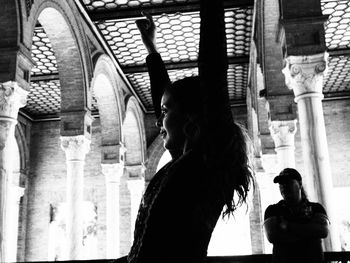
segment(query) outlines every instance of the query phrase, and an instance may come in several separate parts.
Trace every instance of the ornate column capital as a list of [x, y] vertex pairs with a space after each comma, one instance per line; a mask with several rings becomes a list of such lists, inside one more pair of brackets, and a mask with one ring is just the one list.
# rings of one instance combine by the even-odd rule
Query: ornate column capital
[[0, 116], [1, 120], [8, 120], [17, 123], [17, 117], [19, 108], [24, 107], [26, 104], [27, 96], [29, 92], [23, 89], [15, 82], [11, 81], [6, 81], [8, 82], [0, 83]]
[[102, 163], [101, 165], [102, 169], [102, 173], [104, 174], [106, 178], [106, 182], [115, 183], [119, 183], [120, 181], [121, 176], [122, 176], [124, 171], [124, 167], [123, 163], [118, 163], [110, 164]]
[[276, 149], [287, 148], [294, 147], [294, 136], [296, 132], [297, 128], [296, 124], [298, 120], [291, 120], [287, 121], [270, 121], [270, 125], [269, 127], [271, 135], [274, 140]]
[[67, 161], [84, 161], [86, 154], [89, 152], [90, 148], [90, 143], [92, 142], [83, 135], [79, 135], [77, 136], [61, 136], [61, 146], [64, 151], [65, 151], [67, 159]]
[[307, 97], [316, 97], [323, 98], [322, 90], [323, 84], [323, 78], [327, 70], [327, 64], [328, 52], [319, 53], [319, 54], [303, 56], [288, 56], [285, 60], [286, 64], [285, 67], [282, 71], [285, 76], [286, 85], [291, 89], [293, 89], [295, 97], [296, 102], [301, 99]]

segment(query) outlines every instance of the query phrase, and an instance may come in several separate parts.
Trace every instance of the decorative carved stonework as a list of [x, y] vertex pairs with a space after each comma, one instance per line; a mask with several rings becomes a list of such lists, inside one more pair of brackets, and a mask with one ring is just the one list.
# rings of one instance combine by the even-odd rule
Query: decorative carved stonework
[[27, 94], [29, 93], [17, 85], [17, 83], [12, 81], [9, 81], [4, 83], [0, 83], [0, 116], [5, 117], [16, 120], [17, 118], [19, 108], [24, 107], [26, 104]]
[[66, 155], [68, 161], [82, 161], [85, 159], [85, 155], [89, 152], [90, 148], [90, 142], [92, 142], [83, 135], [79, 135], [77, 136], [62, 136], [61, 139], [61, 146], [64, 151], [65, 151]]
[[34, 0], [28, 0], [24, 1], [26, 2], [26, 9], [27, 17], [29, 17], [32, 6], [34, 2]]
[[285, 76], [286, 85], [294, 91], [296, 101], [305, 96], [317, 96], [323, 98], [322, 91], [323, 82], [323, 78], [326, 73], [327, 69], [327, 61], [328, 53], [325, 52], [320, 54], [305, 56], [290, 56], [285, 59], [286, 63], [285, 67], [282, 71]]
[[297, 128], [296, 124], [297, 120], [292, 120], [288, 121], [271, 121], [270, 126], [270, 131], [275, 143], [275, 147], [277, 148], [292, 147], [294, 148], [294, 136], [296, 132]]
[[108, 182], [119, 183], [120, 181], [121, 176], [123, 175], [124, 167], [123, 163], [115, 163], [113, 164], [101, 164], [102, 168], [102, 173], [105, 175], [107, 183]]

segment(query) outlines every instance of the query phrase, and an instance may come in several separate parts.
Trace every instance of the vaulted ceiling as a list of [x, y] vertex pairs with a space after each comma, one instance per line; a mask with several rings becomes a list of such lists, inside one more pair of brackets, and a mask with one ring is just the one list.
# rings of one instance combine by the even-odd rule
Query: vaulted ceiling
[[[147, 53], [142, 43], [140, 35], [136, 27], [135, 20], [141, 17], [141, 11], [145, 11], [153, 15], [158, 31], [158, 47], [168, 69], [172, 81], [181, 78], [198, 74], [197, 66], [199, 39], [199, 0], [80, 0], [94, 25], [97, 29], [115, 57], [147, 112], [151, 112], [153, 108], [149, 86], [149, 80], [145, 60]], [[246, 88], [248, 81], [248, 64], [249, 60], [254, 0], [225, 0], [225, 16], [229, 66], [228, 73], [229, 97], [232, 105], [241, 105], [246, 103]], [[324, 93], [326, 97], [350, 95], [350, 2], [346, 0], [321, 0], [323, 14], [330, 16], [325, 26], [327, 47], [330, 54], [328, 73], [324, 81]], [[56, 60], [54, 51], [43, 28], [38, 24], [33, 36], [32, 57], [36, 64], [31, 73], [31, 88], [27, 105], [22, 111], [32, 119], [39, 120], [59, 116], [60, 108], [60, 85]], [[94, 98], [92, 110], [96, 115], [98, 111], [96, 102]]]

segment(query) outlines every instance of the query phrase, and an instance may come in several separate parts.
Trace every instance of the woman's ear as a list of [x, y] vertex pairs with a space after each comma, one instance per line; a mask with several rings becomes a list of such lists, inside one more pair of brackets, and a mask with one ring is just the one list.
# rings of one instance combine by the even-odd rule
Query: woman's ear
[[199, 141], [200, 137], [200, 127], [197, 123], [190, 119], [188, 119], [183, 128], [183, 131], [186, 137], [191, 143], [195, 143]]

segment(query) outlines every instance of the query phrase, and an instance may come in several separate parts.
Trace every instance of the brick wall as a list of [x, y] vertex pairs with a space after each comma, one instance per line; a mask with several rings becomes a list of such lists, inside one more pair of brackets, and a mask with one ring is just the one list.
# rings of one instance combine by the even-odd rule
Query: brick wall
[[328, 143], [330, 160], [333, 177], [333, 183], [335, 187], [344, 186], [350, 186], [350, 121], [349, 117], [350, 113], [350, 100], [349, 99], [343, 100], [324, 101], [323, 105], [325, 121]]

